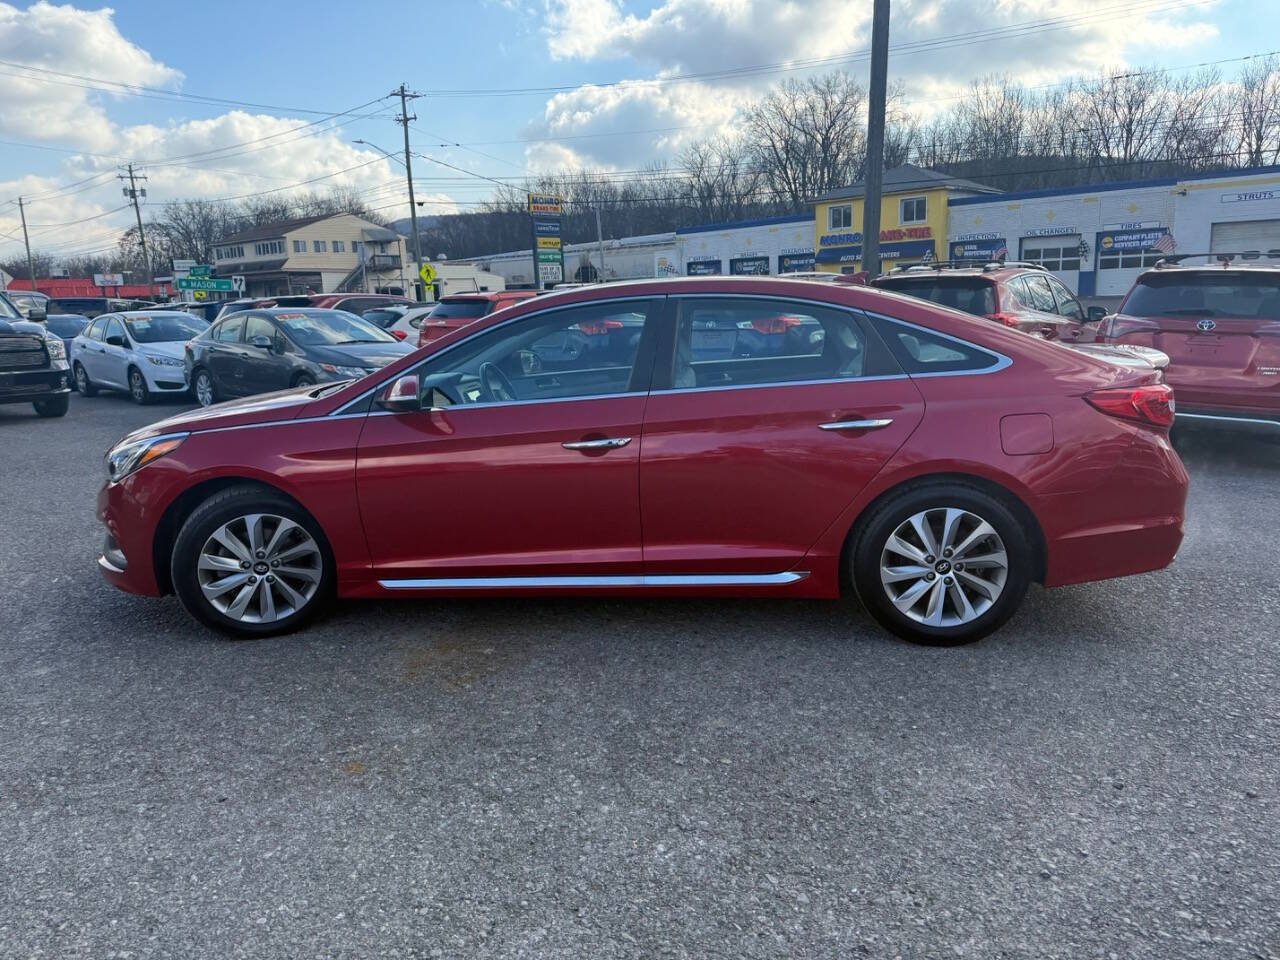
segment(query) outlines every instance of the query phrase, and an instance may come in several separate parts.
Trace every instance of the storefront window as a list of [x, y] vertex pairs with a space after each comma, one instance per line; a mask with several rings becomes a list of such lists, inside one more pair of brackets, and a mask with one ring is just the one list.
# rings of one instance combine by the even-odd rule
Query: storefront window
[[1022, 252], [1022, 260], [1036, 263], [1053, 272], [1076, 271], [1080, 270], [1080, 261], [1078, 249], [1079, 243], [1078, 239], [1074, 239], [1068, 244], [1024, 246]]

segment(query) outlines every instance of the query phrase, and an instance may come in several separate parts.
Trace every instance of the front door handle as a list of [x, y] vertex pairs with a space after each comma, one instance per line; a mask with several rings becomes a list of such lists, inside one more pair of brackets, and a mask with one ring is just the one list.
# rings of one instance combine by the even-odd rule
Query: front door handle
[[893, 419], [865, 419], [861, 420], [837, 421], [818, 424], [819, 429], [829, 431], [844, 431], [880, 429], [893, 423]]
[[613, 449], [627, 446], [631, 441], [632, 437], [620, 437], [562, 443], [563, 448], [569, 450], [582, 450]]

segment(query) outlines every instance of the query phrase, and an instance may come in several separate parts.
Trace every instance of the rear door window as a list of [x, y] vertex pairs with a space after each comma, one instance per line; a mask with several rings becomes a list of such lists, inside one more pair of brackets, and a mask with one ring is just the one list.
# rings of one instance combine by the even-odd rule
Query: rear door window
[[873, 318], [875, 326], [904, 370], [912, 375], [930, 375], [981, 372], [997, 367], [1001, 361], [1000, 356], [975, 345], [913, 325], [877, 316]]
[[994, 284], [982, 278], [925, 276], [915, 277], [889, 278], [876, 284], [885, 288], [978, 316], [986, 316], [996, 312]]
[[1142, 277], [1124, 302], [1121, 312], [1135, 317], [1174, 316], [1201, 316], [1269, 320], [1280, 320], [1280, 274], [1251, 274], [1224, 272], [1220, 273], [1151, 275]]
[[96, 319], [89, 324], [83, 335], [88, 339], [100, 341], [103, 335], [103, 329], [105, 326], [105, 321], [101, 319]]
[[1030, 301], [1028, 306], [1037, 311], [1048, 313], [1057, 313], [1057, 308], [1053, 293], [1046, 278], [1039, 275], [1028, 275], [1023, 278]]
[[746, 299], [684, 298], [679, 301], [675, 348], [669, 382], [673, 389], [746, 386], [860, 378], [901, 372], [876, 344], [869, 344], [865, 328], [855, 316], [840, 310], [798, 302]]

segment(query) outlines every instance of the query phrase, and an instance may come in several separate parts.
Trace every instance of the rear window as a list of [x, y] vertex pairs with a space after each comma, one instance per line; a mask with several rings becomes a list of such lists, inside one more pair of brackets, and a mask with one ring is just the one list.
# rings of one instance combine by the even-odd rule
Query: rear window
[[977, 278], [913, 277], [886, 278], [875, 285], [975, 315], [984, 316], [996, 313], [994, 286], [991, 282]]
[[86, 325], [86, 321], [71, 316], [55, 317], [49, 319], [47, 323], [48, 329], [57, 336], [64, 339], [75, 337]]
[[1124, 302], [1122, 313], [1138, 317], [1169, 316], [1215, 316], [1270, 320], [1280, 320], [1280, 277], [1275, 274], [1249, 275], [1224, 271], [1220, 273], [1176, 274], [1155, 274], [1142, 277]]
[[478, 318], [486, 315], [490, 310], [492, 303], [486, 300], [470, 300], [466, 301], [441, 301], [429, 315], [431, 319], [470, 318]]

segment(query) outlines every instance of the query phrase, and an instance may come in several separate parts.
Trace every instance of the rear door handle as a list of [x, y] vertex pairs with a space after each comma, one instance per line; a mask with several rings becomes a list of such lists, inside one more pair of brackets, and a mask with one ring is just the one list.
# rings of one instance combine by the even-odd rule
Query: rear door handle
[[846, 431], [879, 429], [892, 424], [893, 419], [865, 419], [863, 420], [837, 421], [818, 424], [819, 429], [827, 431]]
[[632, 437], [620, 437], [562, 443], [563, 448], [569, 450], [580, 450], [611, 449], [625, 447], [631, 442]]

